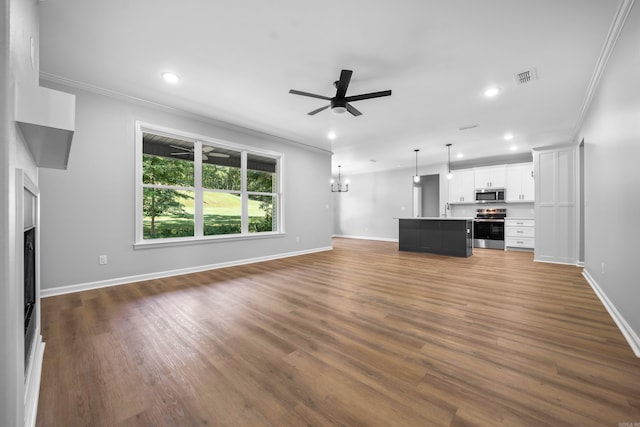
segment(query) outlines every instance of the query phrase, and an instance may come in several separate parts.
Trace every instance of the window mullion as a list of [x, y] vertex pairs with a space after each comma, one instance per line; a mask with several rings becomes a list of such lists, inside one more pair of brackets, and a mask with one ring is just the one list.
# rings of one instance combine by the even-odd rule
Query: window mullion
[[203, 230], [203, 196], [202, 173], [202, 143], [199, 141], [195, 141], [194, 146], [194, 236], [198, 237], [202, 237], [204, 233]]
[[243, 150], [241, 153], [241, 234], [248, 234], [249, 230], [248, 209], [248, 203], [247, 180], [247, 151]]

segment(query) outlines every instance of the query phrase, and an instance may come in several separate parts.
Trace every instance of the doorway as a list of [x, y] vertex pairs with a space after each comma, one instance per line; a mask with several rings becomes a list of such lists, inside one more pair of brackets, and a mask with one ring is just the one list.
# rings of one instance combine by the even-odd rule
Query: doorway
[[440, 178], [439, 174], [433, 174], [431, 175], [421, 175], [419, 184], [414, 184], [414, 216], [419, 217], [440, 217], [440, 187]]

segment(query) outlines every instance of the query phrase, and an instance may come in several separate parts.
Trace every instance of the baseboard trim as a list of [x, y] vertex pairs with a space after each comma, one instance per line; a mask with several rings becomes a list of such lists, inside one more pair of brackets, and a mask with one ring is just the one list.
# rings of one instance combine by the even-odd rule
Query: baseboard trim
[[37, 338], [34, 342], [33, 354], [29, 362], [25, 384], [24, 411], [24, 427], [35, 427], [38, 407], [39, 395], [43, 362], [45, 344], [42, 339], [42, 335], [37, 335]]
[[333, 237], [340, 238], [356, 239], [363, 240], [383, 241], [388, 242], [393, 242], [397, 243], [399, 239], [392, 238], [374, 237], [366, 236], [344, 235], [338, 235], [334, 234]]
[[583, 275], [598, 297], [612, 318], [627, 341], [637, 358], [640, 358], [640, 338], [627, 322], [614, 305], [608, 298], [604, 292], [590, 274], [584, 269], [582, 275]]
[[163, 278], [223, 268], [250, 264], [267, 261], [285, 258], [332, 250], [333, 248], [329, 246], [294, 252], [266, 256], [227, 262], [185, 268], [144, 274], [117, 278], [105, 280], [46, 289], [41, 289], [40, 294], [41, 298], [51, 297], [66, 294], [114, 286], [143, 281]]

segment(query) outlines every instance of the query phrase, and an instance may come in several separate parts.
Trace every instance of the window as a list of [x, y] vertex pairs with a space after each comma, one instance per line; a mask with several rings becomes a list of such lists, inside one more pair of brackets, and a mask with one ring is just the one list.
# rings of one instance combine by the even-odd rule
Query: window
[[263, 151], [196, 136], [182, 134], [178, 132], [137, 123], [138, 178], [136, 207], [137, 211], [136, 231], [137, 243], [180, 241], [278, 234], [282, 233], [281, 214], [282, 198], [280, 169], [282, 160], [282, 154]]

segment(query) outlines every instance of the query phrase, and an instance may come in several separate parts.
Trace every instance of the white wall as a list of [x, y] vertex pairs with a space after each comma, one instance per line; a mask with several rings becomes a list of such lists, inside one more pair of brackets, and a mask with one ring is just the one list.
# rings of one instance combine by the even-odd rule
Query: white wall
[[[350, 180], [348, 193], [334, 193], [335, 218], [334, 233], [339, 236], [359, 237], [386, 240], [398, 240], [398, 222], [394, 217], [412, 217], [414, 169], [408, 168], [360, 174], [350, 176], [345, 174], [342, 175]], [[446, 165], [437, 166], [428, 166], [420, 167], [420, 175], [440, 174], [440, 212], [444, 214], [444, 206], [448, 192], [446, 185]]]
[[607, 65], [579, 135], [578, 141], [585, 139], [585, 272], [592, 278], [635, 333], [636, 339], [640, 334], [640, 282], [637, 265], [640, 252], [638, 243], [640, 239], [638, 215], [640, 211], [640, 111], [640, 5], [633, 6]]
[[14, 117], [14, 90], [16, 81], [26, 81], [37, 84], [38, 68], [38, 61], [32, 64], [30, 52], [31, 37], [33, 37], [37, 56], [38, 42], [38, 16], [36, 0], [0, 0], [0, 7], [0, 205], [0, 407], [0, 426], [22, 426], [24, 418], [24, 373], [23, 286], [18, 279], [18, 269], [16, 265], [16, 252], [23, 249], [17, 247], [17, 231], [15, 178], [17, 169], [23, 169], [34, 183], [37, 183], [37, 168], [16, 127]]
[[[127, 280], [151, 274], [218, 264], [237, 262], [248, 259], [330, 248], [333, 219], [328, 183], [330, 176], [330, 153], [220, 123], [99, 94], [43, 81], [46, 86], [76, 94], [76, 130], [67, 171], [42, 170], [40, 182], [41, 195], [41, 286], [43, 291], [71, 286]], [[206, 243], [169, 247], [135, 250], [134, 168], [135, 164], [134, 125], [136, 120], [245, 145], [284, 153], [285, 226], [286, 236], [281, 237]], [[101, 254], [108, 255], [108, 265], [99, 265], [98, 259]]]

